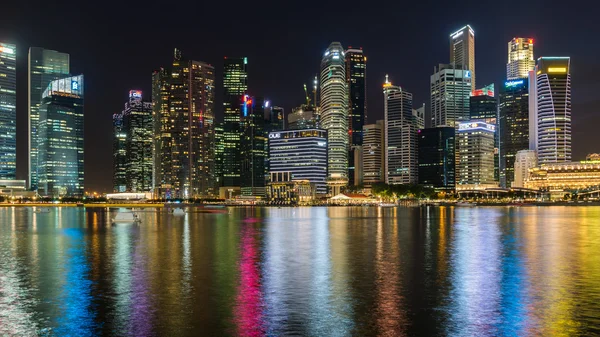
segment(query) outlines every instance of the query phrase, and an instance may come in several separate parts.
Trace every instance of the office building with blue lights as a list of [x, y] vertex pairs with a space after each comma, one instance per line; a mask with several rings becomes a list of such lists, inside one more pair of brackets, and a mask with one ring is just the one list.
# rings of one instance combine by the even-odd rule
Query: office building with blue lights
[[5, 43], [0, 43], [0, 140], [0, 180], [14, 180], [16, 177], [16, 45]]

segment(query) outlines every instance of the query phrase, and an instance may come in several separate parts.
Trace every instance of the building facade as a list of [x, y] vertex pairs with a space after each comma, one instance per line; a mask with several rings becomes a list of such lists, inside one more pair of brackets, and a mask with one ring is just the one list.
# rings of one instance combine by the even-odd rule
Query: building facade
[[359, 163], [362, 150], [361, 147], [363, 143], [363, 127], [365, 123], [367, 115], [366, 82], [366, 66], [367, 58], [364, 56], [362, 48], [357, 49], [351, 47], [345, 52], [346, 78], [349, 95], [348, 105], [349, 109], [348, 116], [349, 153], [348, 156], [348, 171], [349, 185], [353, 186], [360, 184], [356, 163]]
[[514, 171], [516, 156], [518, 152], [529, 148], [529, 86], [526, 78], [506, 81], [500, 91], [499, 100], [499, 126], [498, 130], [499, 140], [499, 176], [500, 186], [506, 188], [511, 187], [515, 175]]
[[292, 113], [288, 114], [287, 119], [287, 129], [292, 130], [306, 129], [317, 128], [318, 124], [316, 107], [314, 106], [304, 104], [292, 110]]
[[543, 164], [538, 167], [530, 169], [528, 177], [525, 183], [525, 187], [528, 188], [550, 192], [552, 198], [562, 198], [566, 192], [577, 192], [581, 194], [587, 191], [596, 191], [600, 190], [600, 160], [588, 160], [576, 162], [567, 162]]
[[28, 138], [29, 147], [28, 170], [28, 180], [30, 189], [37, 190], [37, 145], [35, 142], [37, 139], [37, 128], [39, 121], [39, 111], [41, 104], [43, 92], [51, 81], [70, 76], [70, 58], [69, 54], [37, 47], [32, 47], [29, 49], [28, 62]]
[[413, 114], [414, 122], [416, 126], [417, 130], [426, 128], [425, 127], [425, 104], [423, 103], [421, 107], [416, 109], [413, 109]]
[[243, 101], [244, 101], [243, 114], [241, 121], [242, 132], [241, 139], [241, 179], [240, 184], [241, 190], [241, 194], [245, 196], [254, 196], [265, 197], [265, 182], [267, 153], [268, 149], [265, 128], [265, 107], [266, 101], [262, 98], [245, 95]]
[[316, 184], [316, 190], [318, 194], [323, 195], [327, 194], [328, 160], [327, 131], [320, 129], [305, 129], [301, 130], [292, 130], [268, 133], [270, 174], [282, 172], [291, 172], [291, 180], [306, 180], [312, 183]]
[[450, 63], [465, 70], [469, 70], [471, 74], [471, 90], [475, 90], [476, 81], [475, 80], [475, 42], [474, 31], [468, 24], [450, 35]]
[[118, 192], [151, 192], [153, 187], [153, 135], [152, 102], [143, 102], [142, 91], [138, 90], [131, 90], [123, 112], [113, 115], [114, 139], [114, 149], [113, 153], [114, 163], [114, 178], [113, 191]]
[[522, 38], [516, 37], [508, 42], [508, 58], [506, 71], [507, 81], [527, 78], [530, 71], [534, 70], [535, 66], [533, 38]]
[[383, 86], [384, 100], [385, 140], [385, 180], [387, 184], [416, 184], [418, 180], [417, 149], [417, 130], [415, 120], [412, 113], [412, 94], [402, 89], [401, 87], [392, 85], [386, 77], [386, 81]]
[[16, 179], [16, 108], [16, 94], [17, 90], [16, 85], [16, 45], [7, 43], [0, 43], [0, 136], [0, 168], [0, 180], [12, 180]]
[[534, 118], [530, 123], [534, 123], [535, 139], [534, 149], [537, 150], [539, 164], [566, 162], [571, 162], [571, 90], [570, 57], [539, 57], [535, 72], [535, 87], [533, 91], [535, 99]]
[[346, 79], [345, 54], [342, 45], [338, 42], [332, 42], [324, 54], [321, 62], [320, 81], [320, 127], [327, 130], [328, 140], [328, 184], [331, 189], [332, 195], [337, 195], [348, 183], [348, 153], [349, 149], [348, 124], [348, 89]]
[[537, 156], [534, 150], [521, 150], [516, 153], [514, 164], [514, 179], [510, 187], [517, 188], [525, 188], [525, 183], [528, 177], [529, 170], [537, 167]]
[[[470, 98], [470, 120], [481, 121], [494, 125], [498, 131], [497, 114], [498, 116], [498, 104], [497, 99], [493, 96], [494, 90], [493, 83], [490, 90], [490, 86], [485, 87], [487, 88], [475, 90]], [[499, 178], [499, 136], [497, 131], [495, 134], [494, 157], [494, 178], [497, 182]]]
[[36, 135], [38, 148], [38, 193], [43, 196], [59, 197], [64, 196], [84, 196], [84, 75], [78, 75], [51, 81], [43, 93], [39, 113], [38, 131]]
[[419, 184], [443, 190], [453, 190], [455, 186], [455, 127], [441, 127], [422, 129], [418, 131], [418, 153], [419, 173], [418, 171]]
[[242, 109], [244, 105], [243, 99], [248, 89], [247, 80], [247, 58], [242, 57], [240, 58], [225, 58], [224, 63], [223, 86], [224, 90], [223, 103], [224, 116], [223, 131], [223, 144], [222, 173], [222, 187], [241, 187], [241, 140], [242, 130], [241, 123]]
[[171, 160], [172, 135], [170, 131], [171, 127], [169, 105], [169, 95], [170, 91], [169, 78], [170, 76], [164, 68], [160, 68], [152, 73], [152, 113], [154, 128], [154, 133], [153, 154], [154, 160], [153, 171], [153, 187], [155, 196], [165, 196], [170, 187], [172, 173]]
[[457, 135], [458, 161], [457, 174], [457, 188], [470, 188], [489, 187], [498, 186], [494, 178], [494, 151], [495, 125], [484, 123], [486, 122], [474, 121], [459, 124]]
[[470, 106], [469, 108], [472, 81], [472, 76], [471, 71], [457, 68], [450, 65], [441, 64], [434, 68], [434, 74], [430, 77], [431, 119], [431, 127], [444, 126], [450, 126], [457, 127], [458, 123], [469, 120]]
[[180, 51], [175, 49], [173, 62], [164, 93], [163, 89], [164, 85], [158, 84], [153, 87], [159, 93], [153, 93], [153, 98], [159, 97], [159, 101], [153, 103], [168, 111], [161, 111], [157, 114], [165, 117], [160, 120], [167, 124], [161, 127], [166, 137], [161, 138], [160, 150], [161, 162], [169, 166], [164, 168], [161, 173], [161, 195], [167, 198], [195, 198], [210, 197], [216, 194], [214, 170], [214, 67], [206, 63], [183, 59]]
[[385, 176], [384, 172], [385, 168], [385, 139], [384, 134], [385, 124], [385, 120], [379, 120], [374, 124], [368, 124], [363, 126], [363, 144], [362, 149], [363, 153], [362, 157], [363, 161], [362, 167], [363, 171], [363, 175], [362, 179], [364, 187], [370, 187], [374, 184], [379, 183], [383, 183], [385, 180]]

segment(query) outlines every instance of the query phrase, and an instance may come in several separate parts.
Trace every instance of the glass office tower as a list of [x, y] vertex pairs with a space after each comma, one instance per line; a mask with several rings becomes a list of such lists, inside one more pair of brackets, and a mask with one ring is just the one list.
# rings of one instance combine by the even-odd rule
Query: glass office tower
[[67, 196], [83, 196], [84, 192], [84, 81], [83, 74], [62, 79], [51, 81], [42, 95], [42, 102], [40, 106], [37, 138], [38, 150], [38, 191], [39, 195], [56, 197]]
[[0, 180], [7, 179], [15, 180], [16, 176], [16, 46], [12, 44], [0, 43], [0, 139]]

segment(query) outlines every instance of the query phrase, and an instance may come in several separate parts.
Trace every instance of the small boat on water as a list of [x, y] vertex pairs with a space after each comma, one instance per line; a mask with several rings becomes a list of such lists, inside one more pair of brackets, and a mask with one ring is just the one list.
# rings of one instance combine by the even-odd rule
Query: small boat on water
[[134, 212], [130, 211], [124, 211], [116, 214], [115, 218], [111, 219], [113, 224], [120, 223], [137, 223], [141, 222], [141, 219]]
[[185, 215], [186, 212], [183, 209], [179, 208], [175, 208], [177, 209], [173, 209], [172, 212], [173, 215], [182, 216], [180, 215]]
[[457, 201], [456, 206], [461, 207], [473, 207], [477, 205], [476, 203], [472, 202], [458, 202]]

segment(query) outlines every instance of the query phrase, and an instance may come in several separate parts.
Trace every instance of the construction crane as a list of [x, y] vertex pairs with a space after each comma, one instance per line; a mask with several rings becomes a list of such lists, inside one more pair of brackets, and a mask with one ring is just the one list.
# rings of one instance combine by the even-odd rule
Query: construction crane
[[304, 89], [305, 93], [306, 101], [307, 106], [310, 106], [310, 98], [307, 90], [307, 86], [308, 85], [304, 84]]

